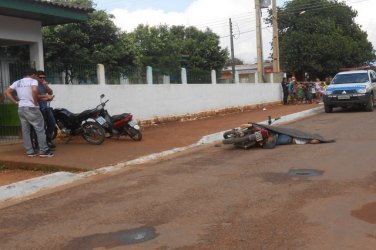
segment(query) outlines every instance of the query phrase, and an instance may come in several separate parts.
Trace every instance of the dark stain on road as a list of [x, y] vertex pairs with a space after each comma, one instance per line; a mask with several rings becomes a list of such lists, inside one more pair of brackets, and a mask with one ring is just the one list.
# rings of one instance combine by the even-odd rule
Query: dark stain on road
[[305, 177], [319, 176], [323, 174], [323, 171], [316, 170], [312, 169], [290, 169], [288, 173], [289, 176], [307, 176]]
[[[260, 175], [263, 179], [264, 181], [277, 184], [281, 184], [292, 181], [293, 179], [296, 183], [297, 180], [305, 181], [309, 179], [305, 177], [312, 177], [319, 176], [323, 175], [324, 171], [311, 169], [290, 169], [287, 174], [285, 172], [281, 173], [271, 172], [263, 173]], [[297, 177], [302, 177], [300, 178]]]
[[360, 209], [351, 211], [351, 216], [352, 216], [358, 219], [372, 224], [376, 224], [376, 202], [372, 202], [374, 203], [369, 203], [361, 207]]
[[140, 227], [142, 228], [131, 229], [114, 232], [100, 234], [96, 234], [90, 235], [83, 237], [74, 239], [67, 244], [63, 249], [66, 250], [78, 250], [76, 249], [85, 250], [89, 250], [98, 248], [102, 247], [107, 248], [112, 248], [120, 246], [133, 244], [140, 243], [156, 238], [158, 235], [154, 227]]

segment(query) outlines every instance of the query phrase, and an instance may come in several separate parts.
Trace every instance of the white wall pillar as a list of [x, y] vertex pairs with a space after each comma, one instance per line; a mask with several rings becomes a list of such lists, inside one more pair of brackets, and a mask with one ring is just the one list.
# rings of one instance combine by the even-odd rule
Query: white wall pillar
[[186, 68], [181, 68], [181, 80], [182, 84], [187, 84], [187, 73]]
[[215, 70], [211, 70], [211, 83], [213, 84], [217, 84], [216, 71]]
[[260, 81], [258, 80], [260, 80], [259, 76], [259, 72], [255, 72], [255, 83], [260, 83]]
[[168, 75], [163, 75], [163, 84], [170, 84], [170, 76]]
[[30, 62], [33, 64], [30, 66], [35, 66], [35, 69], [40, 70], [44, 70], [43, 50], [43, 46], [42, 41], [37, 41], [39, 42], [32, 43], [30, 44], [29, 48], [30, 58]]
[[235, 71], [235, 83], [238, 84], [240, 83], [240, 80], [239, 71]]
[[120, 78], [120, 84], [123, 85], [128, 85], [129, 84], [129, 80], [128, 77], [122, 76]]
[[97, 64], [97, 73], [98, 85], [103, 85], [107, 84], [105, 82], [105, 69], [103, 64]]
[[151, 84], [149, 85], [153, 84], [153, 83], [152, 67], [151, 66], [147, 66], [146, 71], [147, 69], [146, 79], [147, 77], [146, 81], [147, 79], [147, 84]]

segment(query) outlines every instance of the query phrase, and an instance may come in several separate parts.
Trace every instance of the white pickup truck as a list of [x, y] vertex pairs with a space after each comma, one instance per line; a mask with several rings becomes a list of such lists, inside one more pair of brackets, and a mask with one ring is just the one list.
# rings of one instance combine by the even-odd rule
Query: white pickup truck
[[330, 84], [326, 89], [323, 96], [324, 108], [326, 113], [330, 113], [333, 111], [333, 107], [347, 107], [357, 105], [365, 108], [365, 110], [369, 112], [373, 111], [376, 95], [376, 73], [372, 70], [366, 69], [368, 70], [355, 70], [340, 72], [335, 76]]

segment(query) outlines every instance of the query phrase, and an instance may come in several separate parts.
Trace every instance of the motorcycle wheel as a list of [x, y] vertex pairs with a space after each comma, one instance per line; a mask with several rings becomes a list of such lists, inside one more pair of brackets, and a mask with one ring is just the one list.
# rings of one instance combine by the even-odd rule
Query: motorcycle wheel
[[128, 135], [129, 135], [132, 140], [137, 141], [141, 141], [142, 139], [142, 135], [140, 131], [132, 127], [128, 127], [126, 130]]
[[230, 130], [232, 131], [228, 131], [224, 132], [223, 137], [225, 138], [223, 139], [227, 139], [234, 136], [234, 131]]
[[242, 136], [244, 137], [228, 138], [223, 140], [223, 144], [240, 144], [248, 141], [249, 140], [248, 136]]
[[98, 124], [96, 122], [92, 122], [90, 121], [83, 124], [82, 125], [82, 134], [81, 132], [82, 137], [89, 143], [92, 144], [99, 145], [103, 143], [105, 139], [105, 132], [103, 128]]
[[256, 141], [246, 141], [248, 142], [239, 143], [235, 144], [235, 146], [243, 149], [250, 149], [252, 147], [256, 145]]

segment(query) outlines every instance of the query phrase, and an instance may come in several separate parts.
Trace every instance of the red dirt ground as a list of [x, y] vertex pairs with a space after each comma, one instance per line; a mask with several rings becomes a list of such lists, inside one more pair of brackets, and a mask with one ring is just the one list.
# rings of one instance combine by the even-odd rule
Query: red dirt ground
[[0, 186], [35, 177], [47, 174], [52, 171], [86, 171], [127, 161], [143, 156], [164, 151], [173, 148], [186, 146], [197, 142], [203, 136], [237, 127], [241, 124], [249, 122], [260, 122], [268, 119], [268, 115], [275, 118], [321, 106], [317, 104], [291, 105], [283, 105], [279, 104], [266, 106], [266, 111], [261, 107], [248, 111], [224, 115], [219, 115], [202, 119], [196, 119], [191, 121], [177, 122], [171, 122], [142, 129], [143, 139], [141, 142], [135, 142], [128, 138], [114, 139], [107, 140], [101, 145], [97, 146], [88, 144], [80, 138], [74, 138], [68, 143], [58, 139], [54, 140], [57, 147], [54, 157], [48, 159], [36, 157], [30, 158], [26, 156], [21, 143], [10, 144], [6, 145], [0, 145]]

